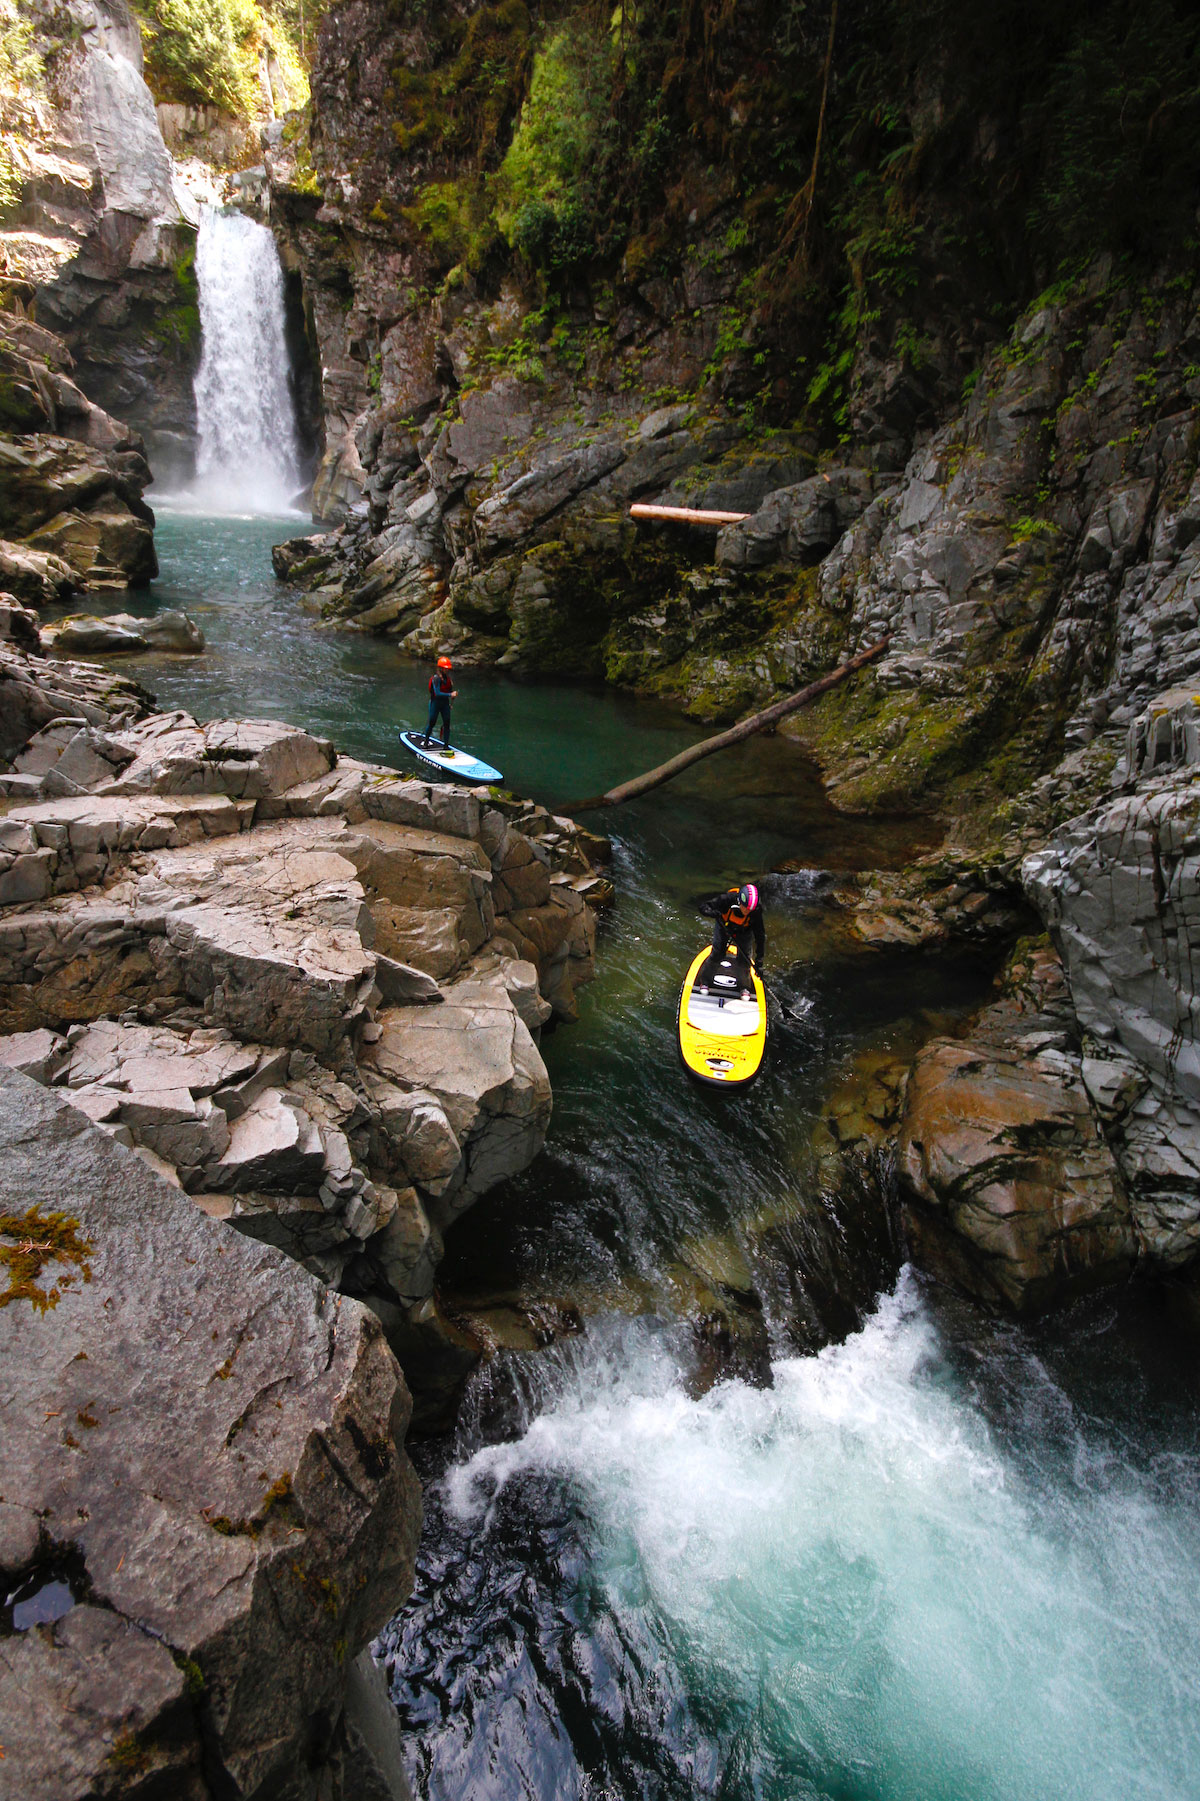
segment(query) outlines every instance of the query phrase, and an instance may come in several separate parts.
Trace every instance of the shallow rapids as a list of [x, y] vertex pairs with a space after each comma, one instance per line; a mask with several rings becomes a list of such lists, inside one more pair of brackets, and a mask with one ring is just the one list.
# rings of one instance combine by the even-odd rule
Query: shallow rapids
[[475, 1449], [436, 1486], [421, 1590], [383, 1642], [410, 1737], [416, 1791], [436, 1801], [495, 1794], [551, 1798], [716, 1796], [725, 1801], [1041, 1801], [1161, 1801], [1195, 1795], [1200, 1756], [1197, 1672], [1200, 1668], [1200, 1456], [1181, 1398], [1143, 1413], [1140, 1445], [1099, 1397], [1014, 1333], [985, 1333], [963, 1354], [908, 1272], [860, 1333], [814, 1357], [776, 1360], [771, 1389], [730, 1382], [695, 1400], [681, 1388], [673, 1334], [643, 1322], [608, 1323], [557, 1360], [556, 1383], [516, 1442]]

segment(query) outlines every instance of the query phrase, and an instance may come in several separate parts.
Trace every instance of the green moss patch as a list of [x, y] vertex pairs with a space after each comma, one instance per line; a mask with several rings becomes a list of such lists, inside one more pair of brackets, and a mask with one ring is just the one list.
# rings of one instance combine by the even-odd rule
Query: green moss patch
[[34, 1207], [23, 1214], [0, 1213], [0, 1270], [8, 1285], [0, 1290], [0, 1309], [18, 1301], [28, 1301], [34, 1311], [43, 1314], [56, 1307], [65, 1292], [92, 1279], [91, 1256], [93, 1243], [81, 1235], [79, 1220], [58, 1212], [46, 1214]]
[[303, 1526], [303, 1514], [294, 1496], [291, 1471], [285, 1471], [269, 1485], [259, 1507], [253, 1515], [236, 1519], [222, 1514], [213, 1515], [206, 1510], [203, 1517], [212, 1530], [222, 1536], [242, 1536], [257, 1539], [271, 1520], [297, 1526]]

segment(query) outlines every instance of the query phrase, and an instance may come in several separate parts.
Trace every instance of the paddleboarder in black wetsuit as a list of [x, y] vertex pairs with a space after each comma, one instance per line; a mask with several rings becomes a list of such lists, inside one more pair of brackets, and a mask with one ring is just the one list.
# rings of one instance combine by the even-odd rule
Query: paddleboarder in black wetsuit
[[700, 902], [700, 911], [715, 919], [712, 944], [712, 962], [718, 961], [725, 955], [728, 944], [734, 946], [736, 959], [744, 963], [751, 963], [761, 979], [765, 952], [765, 930], [759, 892], [755, 884], [748, 883]]
[[447, 754], [450, 750], [450, 731], [451, 703], [458, 693], [453, 685], [451, 658], [443, 656], [438, 659], [437, 669], [429, 682], [430, 707], [427, 724], [422, 742], [425, 748], [431, 747], [431, 735], [440, 716], [442, 745]]

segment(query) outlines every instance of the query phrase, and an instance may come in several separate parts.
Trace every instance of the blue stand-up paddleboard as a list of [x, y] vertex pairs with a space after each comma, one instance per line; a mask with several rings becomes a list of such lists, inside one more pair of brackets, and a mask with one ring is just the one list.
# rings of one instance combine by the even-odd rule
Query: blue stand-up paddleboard
[[404, 747], [423, 763], [457, 780], [476, 785], [499, 784], [503, 779], [500, 771], [483, 761], [458, 748], [452, 747], [447, 754], [439, 740], [434, 740], [428, 748], [422, 741], [424, 734], [408, 730], [400, 730], [399, 737]]

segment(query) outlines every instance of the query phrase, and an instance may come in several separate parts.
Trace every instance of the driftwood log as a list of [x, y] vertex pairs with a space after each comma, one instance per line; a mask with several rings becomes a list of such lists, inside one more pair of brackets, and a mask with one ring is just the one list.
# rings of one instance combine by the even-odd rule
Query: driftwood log
[[630, 516], [636, 520], [662, 520], [680, 523], [720, 527], [728, 524], [741, 522], [752, 516], [743, 512], [688, 508], [645, 503], [635, 503], [629, 508]]
[[695, 744], [656, 768], [620, 784], [601, 795], [573, 803], [564, 810], [570, 814], [621, 804], [638, 797], [672, 779], [700, 760], [743, 741], [810, 703], [880, 655], [891, 641], [890, 633], [833, 671], [802, 689], [721, 733]]

